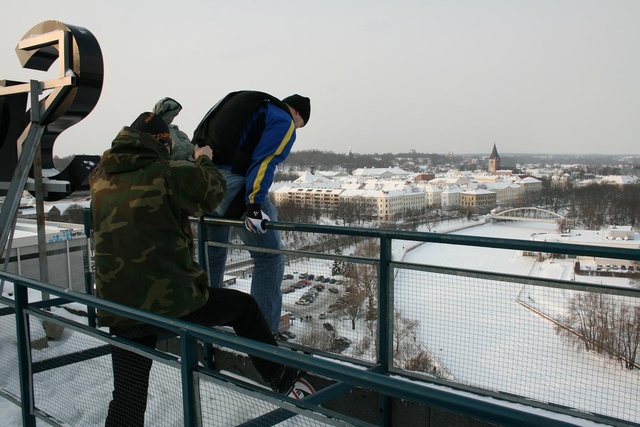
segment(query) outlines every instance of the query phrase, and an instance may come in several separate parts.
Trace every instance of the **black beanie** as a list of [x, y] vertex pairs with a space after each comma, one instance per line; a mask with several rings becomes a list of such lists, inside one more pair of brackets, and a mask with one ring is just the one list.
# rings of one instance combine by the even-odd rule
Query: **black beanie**
[[168, 126], [162, 117], [150, 112], [146, 112], [141, 114], [131, 125], [130, 127], [139, 131], [150, 134], [160, 142], [166, 145], [172, 142]]
[[310, 116], [310, 99], [306, 97], [296, 94], [294, 94], [282, 100], [282, 101], [298, 111], [298, 112], [304, 121], [303, 127], [307, 124]]

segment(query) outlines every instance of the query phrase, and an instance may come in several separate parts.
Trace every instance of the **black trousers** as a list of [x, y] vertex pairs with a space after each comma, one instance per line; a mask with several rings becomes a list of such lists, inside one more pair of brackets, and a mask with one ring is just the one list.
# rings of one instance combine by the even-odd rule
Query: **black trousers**
[[[105, 427], [124, 426], [128, 427], [143, 426], [147, 402], [149, 375], [153, 360], [133, 352], [111, 345], [114, 386]], [[251, 295], [239, 291], [223, 288], [209, 288], [209, 300], [202, 308], [180, 319], [204, 326], [231, 326], [237, 335], [273, 345], [277, 344], [266, 321], [255, 300]], [[159, 335], [167, 332], [160, 328], [146, 324], [133, 326], [111, 328], [111, 333], [125, 338], [144, 346], [154, 348]], [[257, 371], [266, 382], [270, 382], [281, 374], [284, 365], [250, 356]]]

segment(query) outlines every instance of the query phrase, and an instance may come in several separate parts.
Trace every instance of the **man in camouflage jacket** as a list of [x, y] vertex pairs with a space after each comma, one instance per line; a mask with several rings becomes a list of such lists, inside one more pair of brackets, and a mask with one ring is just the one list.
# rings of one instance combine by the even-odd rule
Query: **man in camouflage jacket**
[[[95, 249], [97, 294], [103, 298], [171, 317], [182, 317], [202, 307], [208, 299], [207, 275], [193, 258], [193, 238], [188, 216], [200, 216], [216, 207], [224, 195], [226, 183], [209, 158], [200, 151], [195, 163], [169, 161], [169, 154], [151, 134], [125, 126], [113, 142], [111, 149], [105, 152], [98, 167], [92, 173], [90, 179], [92, 200], [93, 234]], [[120, 327], [138, 323], [129, 319], [99, 310], [98, 321], [100, 326]]]
[[[206, 326], [224, 325], [233, 327], [238, 335], [273, 345], [277, 344], [256, 302], [249, 294], [229, 289], [209, 289], [206, 273], [194, 259], [194, 246], [189, 216], [201, 216], [215, 208], [225, 195], [226, 183], [211, 161], [212, 153], [210, 147], [195, 147], [195, 163], [169, 160], [172, 142], [166, 122], [159, 116], [152, 113], [142, 113], [132, 125], [121, 130], [90, 176], [92, 218], [95, 259], [97, 296], [108, 300], [173, 318], [177, 318]], [[113, 399], [110, 403], [106, 426], [143, 426], [146, 407], [151, 359], [112, 345], [112, 361], [114, 376]], [[158, 335], [164, 332], [160, 328], [98, 309], [98, 325], [110, 327], [110, 332], [149, 347], [155, 347]], [[298, 370], [252, 356], [253, 363], [264, 380], [276, 391], [287, 393], [301, 374]]]

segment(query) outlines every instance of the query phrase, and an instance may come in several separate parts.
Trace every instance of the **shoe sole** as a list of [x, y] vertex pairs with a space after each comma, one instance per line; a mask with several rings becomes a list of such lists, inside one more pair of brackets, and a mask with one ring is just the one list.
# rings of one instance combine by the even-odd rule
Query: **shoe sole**
[[289, 397], [295, 400], [300, 400], [312, 394], [316, 391], [312, 385], [304, 378], [299, 378], [294, 384], [294, 386], [288, 396]]

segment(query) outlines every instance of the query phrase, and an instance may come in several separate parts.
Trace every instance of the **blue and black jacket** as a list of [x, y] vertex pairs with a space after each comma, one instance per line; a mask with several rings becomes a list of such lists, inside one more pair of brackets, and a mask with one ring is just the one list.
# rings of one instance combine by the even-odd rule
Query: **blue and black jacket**
[[287, 105], [269, 94], [255, 91], [232, 92], [215, 105], [206, 115], [196, 129], [192, 141], [196, 145], [209, 145], [213, 152], [213, 161], [217, 166], [230, 170], [233, 174], [245, 175], [246, 185], [245, 204], [262, 204], [265, 200], [274, 177], [276, 166], [287, 158], [296, 137], [294, 122]]

